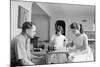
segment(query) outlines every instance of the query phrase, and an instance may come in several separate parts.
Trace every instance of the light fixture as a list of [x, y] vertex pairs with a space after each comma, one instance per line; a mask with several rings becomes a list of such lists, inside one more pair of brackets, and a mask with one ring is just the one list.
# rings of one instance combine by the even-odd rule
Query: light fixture
[[87, 22], [87, 20], [85, 19], [83, 20], [81, 21], [83, 22]]

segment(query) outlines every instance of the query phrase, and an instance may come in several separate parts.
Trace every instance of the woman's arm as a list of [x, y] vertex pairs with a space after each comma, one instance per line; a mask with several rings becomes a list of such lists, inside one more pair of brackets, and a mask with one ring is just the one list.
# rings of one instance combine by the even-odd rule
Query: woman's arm
[[44, 51], [40, 51], [42, 52], [31, 52], [32, 55], [41, 56], [46, 55], [46, 52]]
[[43, 55], [39, 56], [37, 56], [33, 54], [32, 56], [31, 54], [31, 59], [36, 58], [36, 59], [40, 59], [43, 58]]
[[50, 41], [50, 43], [48, 47], [48, 51], [53, 51], [54, 50], [55, 40], [55, 35], [53, 35]]
[[53, 35], [50, 41], [51, 46], [54, 46], [55, 42], [55, 35]]
[[65, 36], [64, 38], [64, 45], [66, 48], [68, 44], [68, 40]]
[[72, 41], [68, 43], [68, 51], [69, 53], [76, 52], [76, 46], [74, 42]]
[[74, 45], [73, 47], [69, 47], [68, 50], [69, 54], [70, 53], [76, 52], [76, 46]]
[[83, 54], [88, 52], [88, 38], [86, 34], [85, 33], [83, 40], [83, 51], [81, 53]]

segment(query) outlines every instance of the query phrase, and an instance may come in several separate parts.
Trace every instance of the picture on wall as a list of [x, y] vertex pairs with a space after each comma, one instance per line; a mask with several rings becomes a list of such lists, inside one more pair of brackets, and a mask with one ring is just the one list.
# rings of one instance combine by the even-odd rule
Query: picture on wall
[[23, 7], [19, 5], [18, 8], [18, 28], [22, 28], [22, 24], [26, 21], [28, 21], [29, 17], [29, 11]]

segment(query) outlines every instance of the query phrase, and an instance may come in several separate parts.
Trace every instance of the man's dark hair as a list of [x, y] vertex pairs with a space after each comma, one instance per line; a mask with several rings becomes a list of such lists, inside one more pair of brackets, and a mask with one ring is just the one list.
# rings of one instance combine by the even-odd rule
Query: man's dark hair
[[32, 27], [32, 23], [27, 21], [24, 23], [23, 22], [22, 28], [22, 32], [26, 32], [26, 29], [31, 29]]

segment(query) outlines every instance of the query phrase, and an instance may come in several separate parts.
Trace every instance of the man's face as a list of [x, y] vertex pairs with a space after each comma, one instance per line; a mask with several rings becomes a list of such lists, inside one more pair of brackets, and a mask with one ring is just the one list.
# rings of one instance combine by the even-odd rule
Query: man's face
[[28, 33], [27, 31], [27, 34], [29, 38], [34, 38], [34, 37], [36, 33], [36, 27], [33, 25], [31, 29], [27, 29]]

